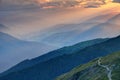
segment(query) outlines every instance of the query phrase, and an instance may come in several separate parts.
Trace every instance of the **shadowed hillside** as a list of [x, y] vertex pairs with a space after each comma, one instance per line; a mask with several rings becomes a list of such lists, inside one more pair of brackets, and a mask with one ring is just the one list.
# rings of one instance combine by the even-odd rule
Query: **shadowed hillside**
[[0, 78], [0, 80], [7, 80], [11, 79], [12, 80], [17, 80], [15, 79], [20, 80], [52, 80], [56, 78], [58, 76], [69, 71], [73, 68], [81, 64], [83, 64], [89, 62], [89, 61], [94, 59], [98, 57], [104, 56], [113, 52], [119, 51], [120, 49], [120, 36], [118, 36], [118, 37], [110, 39], [104, 42], [91, 46], [88, 47], [71, 54], [65, 54], [51, 59], [41, 63], [36, 64], [31, 67], [18, 71], [10, 73], [9, 74], [4, 76]]
[[56, 47], [41, 43], [33, 42], [26, 41], [20, 40], [16, 38], [13, 38], [15, 37], [9, 35], [5, 33], [0, 32], [0, 64], [3, 64], [1, 65], [0, 66], [0, 70], [3, 71], [20, 62], [24, 60], [24, 59], [28, 59], [33, 58], [39, 55], [41, 55], [50, 51], [56, 49]]
[[[100, 58], [95, 58], [97, 59], [93, 60], [86, 64], [82, 65], [79, 66], [73, 69], [69, 72], [65, 74], [64, 74], [56, 79], [57, 80], [119, 80], [120, 78], [119, 74], [120, 76], [120, 52], [116, 52], [118, 53], [112, 53], [112, 54], [105, 57], [102, 57], [100, 61], [100, 64], [99, 63], [99, 62], [98, 62]], [[107, 71], [106, 68], [109, 70], [111, 71]]]
[[32, 66], [41, 62], [44, 62], [53, 58], [64, 55], [65, 54], [71, 54], [79, 51], [80, 50], [84, 49], [85, 48], [96, 44], [101, 43], [108, 40], [109, 39], [94, 39], [96, 40], [92, 40], [86, 41], [76, 44], [72, 46], [68, 46], [55, 50], [43, 55], [33, 59], [29, 59], [25, 60], [11, 68], [3, 73], [2, 72], [2, 76], [4, 73], [4, 75], [10, 73], [10, 72], [14, 72], [27, 68]]

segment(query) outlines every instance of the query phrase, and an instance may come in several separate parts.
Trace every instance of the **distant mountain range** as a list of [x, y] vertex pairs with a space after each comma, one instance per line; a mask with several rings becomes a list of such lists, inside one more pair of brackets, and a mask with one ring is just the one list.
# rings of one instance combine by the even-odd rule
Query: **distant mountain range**
[[[120, 36], [114, 38], [112, 38], [108, 40], [86, 47], [83, 47], [83, 49], [79, 48], [76, 50], [74, 52], [74, 49], [76, 49], [76, 45], [71, 47], [70, 46], [70, 50], [73, 49], [73, 52], [71, 53], [69, 53], [69, 47], [67, 50], [68, 50], [68, 54], [66, 50], [65, 53], [64, 53], [64, 49], [63, 50], [62, 52], [60, 49], [60, 53], [62, 53], [63, 52], [64, 54], [60, 55], [58, 56], [55, 55], [57, 53], [58, 55], [59, 50], [54, 51], [49, 54], [54, 54], [54, 56], [52, 58], [48, 58], [49, 56], [46, 58], [49, 60], [41, 62], [40, 62], [30, 67], [25, 68], [21, 70], [17, 70], [15, 71], [13, 66], [13, 69], [14, 71], [10, 73], [6, 74], [5, 75], [0, 77], [0, 80], [10, 80], [8, 79], [15, 80], [52, 80], [56, 78], [58, 76], [69, 71], [73, 68], [81, 64], [83, 64], [89, 62], [89, 61], [94, 59], [98, 57], [101, 57], [106, 55], [120, 50]], [[38, 61], [42, 58], [36, 58]], [[17, 66], [16, 64], [15, 68], [16, 66], [20, 69], [19, 65]], [[32, 60], [31, 63], [28, 64], [33, 64]]]
[[21, 61], [23, 61], [25, 59], [29, 59], [34, 57], [38, 57], [36, 56], [41, 55], [57, 48], [58, 47], [56, 47], [49, 45], [41, 43], [33, 42], [26, 41], [20, 40], [11, 36], [8, 34], [1, 32], [0, 33], [0, 64], [3, 64], [1, 65], [0, 66], [0, 70], [2, 71], [7, 69]]
[[[39, 33], [34, 37], [33, 37], [36, 41], [40, 41], [45, 43], [50, 44], [57, 46], [67, 46], [72, 45], [79, 42], [88, 40], [98, 38], [100, 37], [105, 38], [106, 36], [111, 37], [112, 37], [119, 34], [120, 33], [119, 30], [120, 32], [120, 27], [119, 27], [120, 25], [118, 24], [120, 19], [120, 14], [118, 14], [108, 13], [108, 14], [96, 16], [85, 21], [81, 23], [77, 24], [60, 24], [48, 29], [41, 34], [43, 35], [39, 35]], [[48, 33], [50, 34], [47, 34]]]
[[94, 39], [96, 40], [91, 40], [82, 42], [74, 45], [72, 46], [68, 46], [67, 48], [67, 46], [53, 51], [48, 53], [36, 58], [30, 60], [30, 59], [25, 60], [22, 62], [16, 65], [3, 73], [4, 75], [9, 73], [12, 72], [18, 71], [23, 69], [26, 68], [27, 68], [39, 63], [44, 62], [53, 58], [66, 54], [71, 54], [77, 52], [79, 50], [81, 50], [89, 46], [91, 46], [105, 41], [109, 39]]
[[65, 74], [62, 75], [55, 80], [111, 80], [109, 79], [115, 80], [119, 80], [120, 78], [119, 74], [120, 76], [120, 52], [115, 52], [117, 53], [113, 53], [107, 56], [101, 58], [101, 65], [103, 65], [109, 68], [107, 69], [110, 71], [107, 71], [105, 67], [100, 66], [98, 63], [99, 58], [97, 58], [93, 60], [86, 64], [81, 65], [73, 69], [69, 72]]

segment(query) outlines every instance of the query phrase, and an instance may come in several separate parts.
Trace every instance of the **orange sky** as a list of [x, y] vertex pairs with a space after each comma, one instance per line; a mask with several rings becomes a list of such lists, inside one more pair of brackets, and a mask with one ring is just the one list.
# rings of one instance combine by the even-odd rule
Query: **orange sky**
[[[10, 16], [7, 16], [2, 19], [1, 22], [7, 26], [10, 27], [10, 30], [6, 30], [5, 32], [9, 33], [16, 37], [21, 38], [25, 35], [32, 34], [30, 33], [38, 32], [42, 30], [46, 30], [45, 29], [58, 24], [80, 23], [81, 23], [81, 22], [99, 15], [111, 13], [112, 16], [112, 12], [114, 17], [117, 14], [113, 14], [115, 13], [120, 14], [120, 4], [114, 3], [109, 3], [109, 4], [101, 6], [102, 7], [96, 8], [77, 8], [65, 9], [43, 10], [44, 11], [39, 10], [31, 12], [27, 12], [26, 10], [26, 12], [18, 11], [19, 12], [15, 11], [18, 13], [10, 12]], [[114, 23], [120, 25], [118, 20]], [[103, 20], [100, 21], [105, 21], [107, 18]]]
[[50, 2], [49, 1], [51, 0], [36, 0], [40, 3]]

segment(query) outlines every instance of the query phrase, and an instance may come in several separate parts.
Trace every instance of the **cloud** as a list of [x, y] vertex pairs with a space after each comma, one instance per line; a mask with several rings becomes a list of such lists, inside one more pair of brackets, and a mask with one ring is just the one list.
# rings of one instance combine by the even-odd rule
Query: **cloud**
[[12, 9], [20, 9], [18, 8], [22, 9], [20, 8], [25, 8], [38, 7], [39, 4], [35, 1], [37, 0], [1, 0], [0, 3], [0, 8], [1, 10]]
[[104, 0], [98, 0], [100, 1], [96, 0], [92, 1], [88, 0], [1, 0], [1, 5], [5, 6], [5, 7], [9, 6], [7, 7], [16, 7], [17, 6], [22, 7], [26, 6], [24, 7], [29, 6], [29, 7], [33, 6], [31, 7], [36, 6], [42, 8], [53, 8], [66, 7], [64, 8], [69, 7], [86, 7], [86, 8], [90, 7], [88, 8], [93, 7], [98, 7], [106, 3], [105, 2]]
[[116, 2], [120, 3], [120, 0], [114, 0], [114, 2]]
[[49, 8], [53, 7], [51, 8], [65, 7], [88, 7], [86, 8], [90, 7], [88, 8], [93, 7], [100, 7], [98, 6], [102, 5], [106, 3], [102, 0], [98, 1], [94, 0], [96, 1], [84, 0], [56, 0], [58, 1], [54, 0], [52, 0], [50, 1], [40, 5], [44, 8]]

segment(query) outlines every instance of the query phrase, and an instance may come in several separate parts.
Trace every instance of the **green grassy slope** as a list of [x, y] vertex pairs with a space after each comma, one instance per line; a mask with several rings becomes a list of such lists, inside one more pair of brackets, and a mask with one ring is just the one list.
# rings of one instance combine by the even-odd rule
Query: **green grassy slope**
[[[96, 59], [86, 64], [81, 65], [75, 68], [69, 72], [58, 77], [56, 80], [109, 80], [107, 76], [107, 72], [106, 69], [98, 65], [98, 62], [97, 62], [99, 58]], [[120, 80], [120, 52], [116, 52], [118, 53], [114, 53], [105, 57], [102, 57], [101, 60], [101, 64], [103, 65], [107, 65], [112, 71], [112, 78], [111, 76], [112, 80]]]

